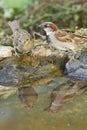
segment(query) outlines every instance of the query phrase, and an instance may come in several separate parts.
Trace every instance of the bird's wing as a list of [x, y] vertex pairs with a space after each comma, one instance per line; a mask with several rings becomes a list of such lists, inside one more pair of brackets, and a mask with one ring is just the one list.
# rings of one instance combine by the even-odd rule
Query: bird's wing
[[[61, 49], [66, 49], [67, 50], [68, 49], [72, 50], [76, 49], [76, 45], [73, 38], [72, 39], [72, 35], [70, 38], [70, 35], [66, 32], [62, 33], [61, 31], [61, 33], [57, 32], [59, 33], [55, 33], [55, 37], [57, 38], [58, 42], [58, 47], [59, 45], [63, 48]], [[59, 35], [60, 34], [62, 35]]]
[[67, 35], [67, 32], [63, 31], [58, 31], [55, 35], [58, 37], [63, 37]]
[[55, 33], [55, 37], [59, 40], [63, 42], [71, 42], [75, 43], [75, 41], [73, 37], [73, 35], [71, 35], [71, 34], [64, 31], [60, 31], [60, 32]]

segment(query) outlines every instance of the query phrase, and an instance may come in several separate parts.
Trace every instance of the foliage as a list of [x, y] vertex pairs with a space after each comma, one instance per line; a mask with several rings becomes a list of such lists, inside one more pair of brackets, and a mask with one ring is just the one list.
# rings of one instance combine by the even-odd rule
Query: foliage
[[[55, 23], [61, 28], [65, 28], [75, 29], [75, 27], [87, 27], [87, 2], [84, 0], [65, 0], [31, 0], [17, 0], [15, 4], [14, 5], [14, 1], [10, 0], [2, 0], [1, 2], [0, 0], [0, 19], [1, 17], [0, 26], [0, 30], [3, 29], [5, 29], [7, 26], [7, 21], [17, 19], [20, 21], [23, 27], [24, 28], [28, 29], [31, 25], [32, 26], [36, 29], [38, 28], [38, 24], [44, 21], [51, 21]], [[7, 2], [4, 4], [2, 1], [3, 1]], [[6, 23], [4, 24], [3, 25], [3, 20]], [[7, 4], [8, 2], [8, 6]]]
[[22, 10], [26, 8], [27, 5], [32, 3], [32, 0], [15, 0], [17, 1], [13, 0], [3, 0], [1, 1], [5, 2], [8, 7], [13, 8], [18, 8]]
[[51, 0], [50, 1], [48, 0], [50, 2], [38, 2], [38, 3], [36, 6], [34, 3], [32, 7], [28, 7], [28, 18], [27, 16], [28, 23], [29, 25], [33, 24], [34, 25], [38, 24], [38, 22], [47, 21], [51, 21], [55, 23], [60, 27], [64, 28], [65, 27], [72, 28], [76, 26], [81, 27], [86, 27], [87, 25], [87, 21], [86, 23], [87, 17], [87, 8], [86, 10], [87, 6], [87, 2], [84, 4], [79, 3], [81, 4], [70, 5], [69, 0], [67, 1], [69, 2], [54, 2], [56, 1], [51, 2]]

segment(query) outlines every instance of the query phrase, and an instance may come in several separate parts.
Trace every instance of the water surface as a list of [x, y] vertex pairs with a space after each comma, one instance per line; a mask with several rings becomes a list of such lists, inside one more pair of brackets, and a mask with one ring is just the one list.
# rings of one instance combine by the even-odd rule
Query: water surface
[[[84, 93], [78, 96], [71, 101], [65, 104], [63, 108], [58, 112], [57, 113], [45, 112], [44, 109], [48, 107], [50, 103], [50, 94], [52, 90], [52, 89], [56, 87], [56, 85], [54, 86], [55, 83], [54, 82], [52, 83], [47, 85], [43, 85], [35, 87], [34, 88], [35, 90], [38, 94], [38, 98], [32, 109], [30, 109], [30, 110], [25, 107], [24, 108], [24, 104], [22, 104], [18, 97], [17, 92], [6, 99], [1, 98], [0, 101], [0, 130], [83, 130], [81, 129], [87, 130], [87, 92]], [[67, 79], [61, 78], [60, 77], [58, 81], [57, 79], [57, 86], [66, 80]]]

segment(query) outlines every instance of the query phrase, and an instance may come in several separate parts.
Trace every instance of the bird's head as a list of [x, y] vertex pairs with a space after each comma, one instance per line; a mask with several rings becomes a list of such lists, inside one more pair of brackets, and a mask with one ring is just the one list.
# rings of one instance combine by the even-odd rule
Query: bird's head
[[13, 20], [15, 21], [9, 21], [8, 24], [12, 30], [14, 32], [19, 30], [20, 28], [20, 24], [18, 20]]
[[50, 22], [45, 22], [41, 24], [38, 26], [46, 32], [46, 34], [47, 34], [51, 32], [54, 32], [58, 30], [58, 28], [54, 23]]

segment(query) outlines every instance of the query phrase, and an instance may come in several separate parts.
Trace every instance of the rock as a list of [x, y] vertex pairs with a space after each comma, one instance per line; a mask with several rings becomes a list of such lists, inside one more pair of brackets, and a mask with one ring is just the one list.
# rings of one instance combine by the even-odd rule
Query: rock
[[41, 46], [35, 46], [37, 47], [33, 49], [32, 52], [33, 55], [43, 57], [54, 56], [58, 55], [58, 51], [52, 51], [50, 48], [46, 48], [46, 47], [39, 45]]
[[11, 57], [13, 55], [14, 49], [12, 47], [8, 46], [0, 46], [0, 60], [4, 59], [2, 58]]
[[87, 28], [82, 28], [80, 29], [75, 31], [75, 34], [79, 36], [81, 36], [87, 38]]
[[72, 76], [78, 79], [87, 80], [87, 52], [80, 52], [82, 53], [77, 53], [76, 58], [69, 61], [68, 62], [66, 65], [66, 73], [69, 75], [67, 76]]
[[64, 105], [66, 103], [70, 101], [74, 98], [87, 90], [87, 81], [71, 80], [72, 79], [69, 80], [65, 83], [59, 86], [55, 89], [52, 91], [51, 96], [51, 102], [49, 107], [45, 109], [45, 111], [54, 112], [58, 112], [60, 109], [61, 111], [61, 109]]
[[19, 57], [13, 57], [7, 58], [0, 62], [0, 85], [11, 86], [20, 86], [21, 84], [25, 84], [27, 83], [31, 85], [39, 84], [43, 84], [49, 82], [53, 77], [57, 76], [61, 76], [63, 73], [64, 68], [67, 61], [67, 57], [62, 57], [64, 58], [58, 57], [37, 57], [39, 58], [34, 57], [31, 55], [22, 55], [22, 56], [18, 58]]
[[17, 92], [17, 88], [13, 89], [15, 88], [12, 88], [12, 86], [1, 86], [0, 84], [0, 98], [5, 99], [6, 99], [10, 96], [16, 93]]

